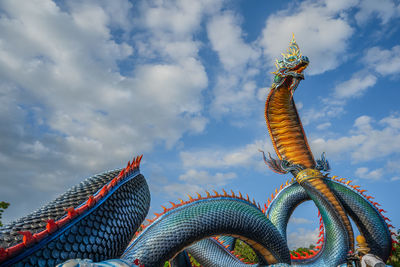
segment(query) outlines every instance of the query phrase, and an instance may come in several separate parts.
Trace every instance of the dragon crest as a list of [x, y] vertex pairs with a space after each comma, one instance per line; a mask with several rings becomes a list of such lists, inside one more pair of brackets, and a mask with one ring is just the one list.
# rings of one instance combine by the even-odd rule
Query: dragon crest
[[275, 65], [277, 70], [271, 73], [275, 75], [273, 83], [271, 87], [273, 88], [277, 88], [281, 86], [287, 76], [292, 76], [296, 82], [291, 87], [292, 96], [297, 86], [299, 81], [304, 79], [303, 70], [308, 66], [309, 62], [308, 57], [302, 55], [299, 48], [298, 44], [296, 42], [294, 33], [286, 53], [282, 53], [282, 59], [276, 59]]

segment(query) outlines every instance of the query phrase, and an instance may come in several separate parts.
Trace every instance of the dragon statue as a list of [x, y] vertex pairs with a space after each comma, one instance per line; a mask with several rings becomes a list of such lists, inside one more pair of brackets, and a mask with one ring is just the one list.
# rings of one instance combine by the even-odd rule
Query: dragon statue
[[[255, 251], [260, 262], [251, 266], [286, 266], [293, 265], [316, 266], [337, 266], [345, 263], [350, 251], [354, 251], [354, 236], [350, 217], [369, 246], [370, 253], [386, 261], [391, 253], [392, 242], [389, 219], [382, 215], [383, 210], [358, 186], [342, 178], [328, 177], [329, 164], [324, 155], [318, 160], [314, 160], [293, 99], [293, 94], [304, 76], [303, 72], [309, 63], [308, 58], [301, 55], [298, 45], [293, 37], [286, 54], [277, 62], [274, 80], [266, 102], [265, 117], [271, 139], [278, 158], [266, 157], [262, 150], [264, 161], [274, 171], [282, 174], [290, 172], [294, 177], [284, 184], [261, 206], [240, 193], [215, 192], [193, 197], [173, 204], [144, 225], [142, 224], [148, 212], [150, 203], [150, 193], [144, 176], [140, 174], [139, 167], [142, 156], [136, 157], [122, 169], [109, 171], [90, 177], [43, 207], [24, 217], [0, 228], [0, 266], [163, 266], [169, 259], [172, 266], [192, 266], [189, 256], [194, 258], [203, 266], [249, 266], [232, 252], [236, 238], [241, 239]], [[319, 245], [309, 254], [290, 253], [287, 243], [286, 228], [291, 214], [301, 202], [312, 200], [319, 210], [321, 223]]]

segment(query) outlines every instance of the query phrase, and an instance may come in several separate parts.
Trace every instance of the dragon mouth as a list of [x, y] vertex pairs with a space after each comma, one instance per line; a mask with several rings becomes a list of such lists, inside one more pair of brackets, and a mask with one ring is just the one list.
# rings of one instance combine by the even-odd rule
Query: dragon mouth
[[[309, 63], [308, 60], [304, 60], [304, 58], [294, 69], [293, 67], [293, 71], [299, 74], [303, 74], [302, 73], [307, 67]], [[304, 80], [304, 75], [303, 78]]]

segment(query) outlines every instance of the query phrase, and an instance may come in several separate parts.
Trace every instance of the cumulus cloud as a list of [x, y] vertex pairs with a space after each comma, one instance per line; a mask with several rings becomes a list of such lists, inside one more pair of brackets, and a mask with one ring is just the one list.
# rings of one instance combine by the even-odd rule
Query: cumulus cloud
[[242, 117], [250, 114], [252, 110], [252, 102], [254, 105], [256, 98], [256, 92], [257, 86], [253, 80], [245, 77], [240, 77], [236, 75], [227, 73], [221, 73], [217, 78], [216, 86], [214, 88], [214, 98], [211, 104], [211, 114], [218, 118], [224, 115], [228, 114], [235, 117]]
[[360, 25], [364, 24], [375, 16], [381, 20], [381, 24], [385, 24], [391, 19], [400, 16], [398, 9], [400, 6], [400, 4], [396, 5], [395, 1], [391, 0], [383, 0], [378, 2], [373, 0], [361, 0], [358, 7], [359, 9], [355, 15], [356, 22]]
[[305, 218], [299, 217], [292, 217], [294, 216], [290, 217], [289, 222], [287, 223], [300, 224], [310, 224], [313, 222], [310, 220]]
[[[237, 167], [255, 168], [263, 172], [266, 167], [262, 159], [262, 155], [259, 151], [259, 149], [272, 152], [273, 148], [271, 144], [261, 140], [256, 140], [255, 142], [239, 147], [230, 149], [222, 148], [214, 148], [190, 151], [181, 151], [180, 156], [185, 172], [179, 176], [179, 182], [174, 182], [163, 185], [163, 191], [174, 197], [183, 196], [188, 193], [192, 194], [196, 192], [201, 192], [205, 190], [215, 189], [219, 189], [238, 177], [235, 172], [224, 172], [219, 170], [229, 169]], [[214, 170], [219, 169], [216, 173], [209, 171], [205, 171], [204, 169]]]
[[242, 35], [243, 35], [241, 27], [238, 23], [239, 19], [231, 12], [226, 12], [221, 14], [215, 15], [207, 25], [207, 30], [210, 41], [213, 48], [218, 54], [219, 58], [225, 69], [229, 70], [235, 68], [239, 68], [244, 69], [250, 60], [255, 60], [258, 55], [257, 51], [252, 47], [244, 42]]
[[[306, 108], [300, 112], [302, 113], [301, 118], [304, 125], [308, 125], [312, 122], [317, 122], [317, 120], [320, 124], [323, 119], [326, 119], [339, 116], [345, 112], [346, 99], [340, 99], [333, 97], [329, 97], [327, 98], [323, 98], [320, 103], [322, 104], [318, 107], [314, 107]], [[325, 122], [328, 123], [330, 122]]]
[[231, 179], [236, 178], [236, 174], [231, 172], [229, 173], [217, 173], [214, 175], [210, 175], [208, 172], [204, 171], [200, 171], [193, 169], [189, 169], [186, 173], [179, 176], [179, 180], [190, 183], [196, 183], [205, 185], [208, 184], [214, 184], [218, 186], [221, 186], [226, 184], [227, 180]]
[[240, 18], [232, 12], [222, 12], [224, 13], [214, 15], [207, 25], [207, 35], [210, 41], [212, 49], [217, 53], [219, 60], [222, 64], [224, 70], [217, 74], [216, 84], [214, 88], [214, 98], [211, 104], [211, 113], [216, 116], [227, 114], [239, 116], [245, 114], [249, 114], [251, 105], [257, 98], [257, 86], [254, 80], [254, 76], [260, 73], [256, 67], [259, 61], [259, 49], [253, 44], [249, 44], [244, 41], [243, 34], [240, 24]]
[[258, 149], [261, 149], [267, 152], [273, 152], [274, 150], [271, 143], [260, 140], [254, 142], [241, 147], [230, 150], [226, 149], [211, 149], [196, 151], [181, 151], [180, 156], [184, 167], [189, 168], [216, 168], [241, 167], [248, 167], [250, 166], [259, 168], [261, 170], [265, 170], [265, 165], [262, 160], [262, 156]]
[[211, 1], [207, 0], [197, 1], [193, 4], [186, 1], [176, 0], [178, 1], [143, 1], [138, 3], [139, 9], [137, 15], [136, 25], [138, 25], [138, 29], [143, 30], [138, 34], [133, 37], [139, 55], [143, 56], [143, 60], [152, 62], [161, 56], [167, 62], [171, 61], [176, 62], [184, 61], [191, 57], [196, 57], [200, 48], [201, 43], [195, 40], [193, 34], [197, 32], [200, 28], [205, 15], [213, 14], [218, 11], [222, 1]]
[[[350, 153], [352, 159], [358, 162], [365, 162], [374, 159], [379, 159], [389, 155], [396, 156], [400, 150], [400, 118], [396, 115], [392, 115], [375, 122], [370, 116], [361, 116], [355, 120], [353, 128], [347, 136], [343, 136], [336, 139], [332, 138], [326, 139], [322, 138], [312, 139], [310, 144], [314, 153], [319, 154], [325, 151], [329, 156], [338, 157], [344, 153]], [[376, 178], [380, 177], [381, 172], [377, 170], [374, 174], [370, 174], [371, 178], [375, 177]], [[359, 175], [367, 173], [365, 169], [358, 170]]]
[[179, 0], [177, 1], [167, 1], [163, 2], [159, 1], [149, 1], [141, 2], [141, 9], [143, 17], [143, 23], [152, 30], [156, 31], [156, 35], [163, 33], [168, 34], [173, 33], [180, 37], [191, 35], [194, 30], [198, 29], [203, 15], [207, 13], [213, 13], [220, 8], [222, 1], [203, 0], [190, 3], [186, 1]]
[[333, 92], [329, 97], [322, 99], [323, 106], [319, 110], [317, 113], [315, 109], [309, 109], [304, 112], [304, 123], [306, 124], [324, 118], [336, 117], [344, 112], [344, 109], [349, 99], [362, 96], [369, 88], [374, 87], [377, 82], [379, 76], [384, 76], [395, 77], [396, 74], [400, 73], [400, 46], [396, 45], [389, 49], [384, 49], [377, 46], [364, 50], [361, 62], [365, 65], [362, 70], [355, 73], [349, 79], [339, 83], [334, 87]]
[[[0, 116], [0, 144], [1, 184], [0, 195], [14, 206], [5, 216], [5, 220], [28, 212], [41, 204], [37, 200], [47, 201], [88, 175], [120, 166], [134, 155], [152, 150], [155, 144], [174, 146], [184, 133], [198, 133], [204, 130], [207, 120], [203, 115], [202, 92], [208, 85], [208, 78], [198, 55], [200, 45], [193, 37], [205, 14], [212, 11], [216, 1], [200, 1], [188, 5], [186, 1], [143, 3], [134, 6], [128, 1], [68, 1], [62, 8], [52, 1], [42, 1], [31, 1], [22, 5], [14, 1], [2, 1], [0, 23], [0, 99], [2, 112]], [[141, 14], [132, 20], [132, 11]], [[31, 197], [29, 201], [20, 197], [22, 195]], [[112, 34], [122, 32], [117, 38]], [[121, 71], [121, 63], [127, 66]]]
[[170, 195], [175, 197], [179, 196], [181, 197], [187, 194], [194, 194], [198, 191], [200, 193], [214, 188], [219, 188], [225, 185], [233, 179], [237, 177], [236, 173], [232, 172], [224, 173], [219, 172], [212, 174], [206, 171], [200, 171], [193, 169], [189, 169], [187, 172], [179, 176], [179, 180], [183, 183], [169, 183], [163, 187], [163, 191]]
[[313, 230], [308, 230], [304, 228], [299, 228], [294, 232], [288, 233], [288, 245], [290, 250], [292, 250], [296, 249], [300, 247], [304, 247], [308, 248], [311, 244], [315, 244], [318, 239], [319, 231], [318, 227]]
[[366, 89], [376, 84], [377, 78], [373, 75], [372, 74], [366, 75], [361, 75], [355, 74], [351, 79], [341, 83], [336, 86], [334, 90], [334, 93], [337, 98], [347, 98], [360, 96], [364, 93]]
[[319, 124], [316, 128], [319, 130], [323, 130], [328, 128], [332, 125], [331, 124], [330, 122], [326, 122], [326, 123]]
[[364, 58], [365, 63], [372, 69], [382, 75], [389, 75], [398, 74], [400, 71], [400, 45], [396, 45], [389, 49], [384, 49], [377, 47], [373, 47], [367, 50], [366, 56]]
[[359, 167], [361, 168], [357, 168], [355, 172], [356, 176], [363, 179], [380, 180], [382, 177], [384, 173], [384, 169], [382, 168], [371, 170], [369, 168], [365, 167]]
[[298, 6], [277, 13], [270, 16], [266, 21], [266, 25], [259, 40], [260, 44], [264, 49], [264, 53], [270, 63], [276, 58], [280, 58], [280, 53], [285, 52], [281, 49], [288, 46], [292, 33], [295, 34], [302, 53], [310, 58], [311, 65], [308, 68], [308, 74], [319, 74], [335, 68], [345, 59], [344, 56], [348, 45], [348, 41], [354, 30], [344, 16], [345, 9], [354, 4], [352, 0], [347, 4], [342, 1], [335, 3], [332, 1], [323, 2], [325, 1], [304, 1]]

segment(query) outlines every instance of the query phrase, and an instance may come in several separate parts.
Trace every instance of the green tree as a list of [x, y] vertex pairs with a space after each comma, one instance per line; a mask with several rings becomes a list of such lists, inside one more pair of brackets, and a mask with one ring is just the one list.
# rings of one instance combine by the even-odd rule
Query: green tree
[[393, 266], [394, 267], [400, 267], [400, 234], [400, 229], [398, 229], [397, 234], [397, 235], [395, 238], [395, 239], [398, 243], [393, 244], [394, 251], [393, 249], [392, 254], [391, 256], [387, 262], [387, 264], [389, 264]]
[[8, 208], [10, 204], [6, 202], [0, 201], [0, 226], [3, 226], [2, 221], [1, 223], [2, 214], [4, 211], [4, 210]]
[[240, 239], [237, 239], [235, 245], [234, 253], [244, 259], [245, 262], [252, 263], [258, 263], [258, 258], [256, 254], [253, 249]]
[[315, 247], [314, 245], [310, 245], [309, 248], [301, 247], [294, 250], [291, 250], [290, 252], [293, 256], [297, 256], [295, 252], [296, 252], [303, 256], [306, 256], [306, 252], [307, 254], [311, 254], [310, 250], [314, 248]]

